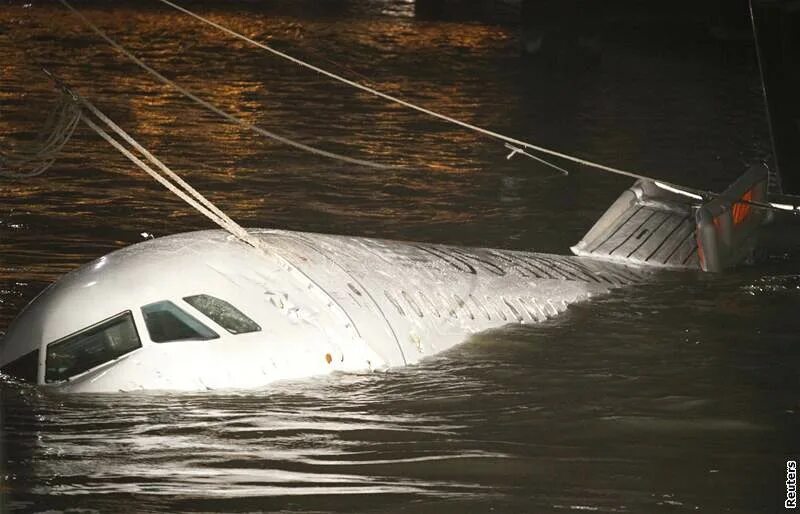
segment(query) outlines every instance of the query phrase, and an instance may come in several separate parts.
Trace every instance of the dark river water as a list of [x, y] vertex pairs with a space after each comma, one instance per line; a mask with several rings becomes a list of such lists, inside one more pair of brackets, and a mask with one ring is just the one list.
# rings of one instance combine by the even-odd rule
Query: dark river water
[[[786, 460], [800, 458], [800, 316], [800, 245], [797, 224], [778, 230], [761, 263], [721, 275], [669, 274], [575, 307], [548, 323], [488, 332], [417, 366], [382, 373], [332, 376], [245, 392], [194, 394], [61, 395], [7, 382], [0, 383], [2, 424], [0, 512], [257, 512], [261, 511], [348, 512], [778, 512], [783, 507]], [[631, 181], [582, 169], [562, 179], [529, 159], [506, 160], [503, 145], [353, 90], [245, 45], [156, 2], [75, 2], [85, 15], [170, 78], [252, 123], [324, 149], [404, 167], [378, 172], [298, 152], [222, 121], [151, 79], [92, 34], [59, 4], [0, 0], [0, 145], [32, 138], [57, 96], [37, 66], [45, 64], [91, 100], [243, 225], [565, 253]], [[518, 28], [506, 23], [416, 19], [409, 0], [358, 0], [325, 3], [301, 2], [188, 4], [215, 20], [305, 59], [442, 112], [566, 152], [690, 185], [720, 189], [771, 150], [751, 41], [717, 41], [691, 16], [658, 24], [644, 12], [614, 14], [547, 31], [581, 43], [551, 57], [522, 58]], [[0, 181], [0, 333], [28, 301], [60, 275], [111, 250], [142, 240], [142, 232], [159, 236], [211, 226], [84, 127], [80, 127], [54, 167], [38, 178]]]

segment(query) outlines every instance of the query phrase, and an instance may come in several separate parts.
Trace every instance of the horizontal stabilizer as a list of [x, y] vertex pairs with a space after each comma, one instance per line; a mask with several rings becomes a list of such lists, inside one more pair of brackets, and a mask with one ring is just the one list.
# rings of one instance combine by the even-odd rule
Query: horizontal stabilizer
[[684, 196], [657, 187], [653, 181], [639, 180], [619, 197], [578, 244], [572, 247], [573, 254], [626, 263], [680, 269], [700, 269], [697, 252], [695, 216], [689, 200]]
[[700, 196], [684, 192], [667, 185], [648, 180], [640, 180], [622, 194], [572, 250], [577, 255], [630, 264], [676, 269], [691, 269], [716, 272], [735, 266], [752, 256], [760, 227], [769, 219], [769, 211], [760, 207], [766, 201], [768, 176], [764, 165], [752, 166], [724, 192], [706, 203], [699, 205]]

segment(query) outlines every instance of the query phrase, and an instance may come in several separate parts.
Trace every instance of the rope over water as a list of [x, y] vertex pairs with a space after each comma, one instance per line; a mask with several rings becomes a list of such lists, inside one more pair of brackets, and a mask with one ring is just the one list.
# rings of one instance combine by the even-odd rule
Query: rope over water
[[186, 97], [210, 111], [231, 122], [258, 134], [303, 151], [347, 163], [379, 169], [390, 169], [398, 167], [351, 157], [324, 150], [302, 143], [252, 124], [222, 109], [199, 97], [195, 94], [166, 77], [145, 63], [120, 44], [114, 40], [77, 10], [65, 0], [58, 1], [69, 10], [102, 39], [153, 77], [160, 82], [173, 88]]
[[37, 138], [31, 142], [0, 150], [0, 176], [11, 178], [25, 178], [40, 175], [50, 167], [55, 161], [59, 152], [69, 140], [79, 122], [81, 114], [79, 107], [68, 93], [62, 92], [61, 96], [53, 107]]
[[[162, 3], [240, 40], [267, 51], [278, 57], [342, 83], [388, 101], [503, 142], [505, 147], [511, 151], [506, 158], [510, 159], [518, 153], [557, 170], [563, 174], [569, 174], [566, 170], [523, 150], [530, 150], [569, 161], [590, 168], [635, 179], [657, 182], [657, 186], [688, 197], [704, 201], [721, 196], [714, 192], [672, 183], [640, 173], [621, 169], [574, 156], [548, 148], [523, 141], [449, 116], [415, 104], [326, 70], [262, 43], [202, 16], [169, 0], [157, 0]], [[783, 204], [774, 204], [739, 200], [739, 202], [767, 209], [800, 214], [800, 206]], [[64, 4], [66, 0], [59, 0]]]
[[[328, 307], [338, 312], [341, 316], [350, 319], [338, 301], [305, 272], [293, 264], [260, 238], [250, 233], [229, 217], [209, 200], [185, 181], [145, 148], [89, 101], [81, 96], [45, 69], [43, 69], [62, 91], [62, 97], [75, 105], [79, 120], [82, 121], [127, 158], [174, 194], [240, 241], [273, 258], [288, 272], [305, 280], [309, 289], [314, 289], [328, 300]], [[144, 159], [136, 155], [105, 130], [110, 130], [140, 153]], [[81, 108], [85, 109], [97, 119], [91, 119]], [[355, 337], [362, 337], [355, 328]], [[400, 347], [400, 352], [405, 364], [406, 360]], [[150, 164], [154, 165], [158, 169], [154, 169]], [[100, 124], [106, 125], [104, 129]]]
[[[395, 169], [405, 167], [401, 165], [385, 165], [330, 152], [309, 146], [279, 135], [249, 123], [217, 107], [169, 79], [148, 65], [94, 24], [75, 8], [66, 0], [58, 0], [96, 34], [115, 49], [157, 80], [173, 88], [191, 100], [227, 120], [264, 136], [307, 152], [340, 161], [380, 169]], [[402, 104], [406, 106], [469, 128], [477, 129], [476, 127], [416, 106], [326, 71], [294, 58], [265, 45], [259, 45], [279, 55], [292, 61], [353, 86]], [[544, 165], [552, 168], [563, 174], [569, 174], [564, 169], [540, 157], [535, 156], [518, 148], [511, 147], [510, 143], [526, 145], [531, 148], [530, 144], [495, 134], [501, 138], [506, 138], [506, 147], [515, 150], [509, 155], [509, 159], [518, 154], [523, 155]], [[482, 129], [478, 129], [486, 134], [494, 134]], [[183, 10], [180, 6], [169, 4], [178, 9]], [[217, 27], [228, 32], [222, 25]], [[258, 46], [259, 43], [245, 38]], [[195, 16], [202, 20], [208, 21], [201, 17]], [[238, 34], [230, 30], [231, 34]], [[187, 10], [187, 14], [193, 15]]]
[[[700, 202], [719, 197], [718, 193], [663, 181], [643, 174], [620, 169], [570, 155], [510, 137], [454, 118], [414, 104], [318, 67], [261, 43], [201, 16], [168, 0], [157, 0], [167, 5], [226, 33], [298, 65], [381, 98], [503, 142], [505, 147], [510, 150], [507, 159], [522, 155], [567, 175], [569, 171], [525, 150], [556, 157], [598, 170], [639, 180], [651, 181], [658, 187]], [[74, 102], [64, 102], [63, 97], [48, 121], [44, 135], [28, 148], [18, 148], [15, 152], [0, 153], [0, 175], [11, 177], [25, 177], [40, 174], [52, 164], [58, 151], [66, 144], [81, 116], [75, 112]], [[175, 89], [188, 98], [229, 121], [267, 137], [310, 153], [345, 162], [382, 169], [403, 167], [376, 163], [330, 152], [306, 145], [251, 124], [215, 106], [167, 78], [146, 64], [96, 26], [65, 0], [58, 0], [101, 38], [159, 81]], [[762, 208], [800, 214], [800, 205], [754, 202], [741, 199], [737, 203], [745, 203]], [[210, 204], [205, 207], [226, 224], [225, 215]], [[161, 163], [153, 157], [152, 163], [169, 176], [171, 172]], [[172, 179], [180, 184], [181, 179], [175, 175]], [[140, 146], [139, 151], [145, 153], [145, 149]], [[183, 182], [182, 187], [189, 187]]]
[[[290, 55], [263, 43], [254, 40], [244, 35], [193, 12], [169, 0], [157, 0], [229, 35], [249, 43], [288, 61], [365, 92], [427, 115], [504, 142], [513, 146], [532, 150], [576, 163], [585, 166], [636, 179], [654, 180], [640, 173], [624, 170], [573, 156], [507, 136], [443, 114], [388, 94], [319, 67]], [[66, 0], [59, 0], [64, 4]], [[546, 165], [552, 165], [545, 161]], [[523, 153], [519, 151], [514, 153]]]
[[[78, 119], [82, 121], [121, 153], [171, 192], [183, 200], [192, 207], [238, 239], [247, 244], [256, 248], [263, 248], [260, 242], [209, 200], [185, 181], [151, 153], [89, 101], [77, 93], [46, 70], [44, 70], [62, 91], [62, 98], [68, 98], [76, 107], [78, 114]], [[97, 123], [81, 111], [83, 107], [108, 129], [114, 133], [131, 146], [160, 171], [154, 169], [119, 142]]]

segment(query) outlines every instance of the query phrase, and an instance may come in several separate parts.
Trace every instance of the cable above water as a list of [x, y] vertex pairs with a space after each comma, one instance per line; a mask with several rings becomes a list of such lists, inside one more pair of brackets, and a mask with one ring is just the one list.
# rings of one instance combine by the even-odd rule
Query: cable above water
[[365, 85], [324, 69], [302, 60], [255, 40], [193, 12], [169, 0], [158, 0], [158, 1], [232, 36], [265, 50], [281, 58], [300, 66], [370, 94], [419, 112], [506, 143], [550, 155], [588, 167], [632, 178], [654, 180], [646, 175], [605, 165], [527, 142], [498, 133], [415, 104]]
[[229, 121], [266, 137], [309, 153], [352, 164], [380, 169], [390, 169], [396, 167], [351, 157], [320, 149], [291, 139], [259, 127], [223, 110], [200, 97], [166, 77], [148, 65], [114, 40], [65, 0], [58, 1], [67, 8], [94, 32], [114, 48], [160, 82], [173, 88], [191, 100]]

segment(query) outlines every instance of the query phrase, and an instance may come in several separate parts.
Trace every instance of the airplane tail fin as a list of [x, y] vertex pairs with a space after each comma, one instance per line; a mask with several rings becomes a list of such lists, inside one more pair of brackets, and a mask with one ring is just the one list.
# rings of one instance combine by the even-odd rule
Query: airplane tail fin
[[768, 176], [766, 167], [761, 165], [752, 167], [718, 197], [701, 205], [670, 187], [650, 180], [639, 180], [619, 197], [572, 250], [577, 255], [630, 264], [662, 268], [717, 271], [736, 266], [752, 255], [755, 248], [758, 229], [767, 219], [768, 211], [755, 207], [751, 202], [766, 202]]

